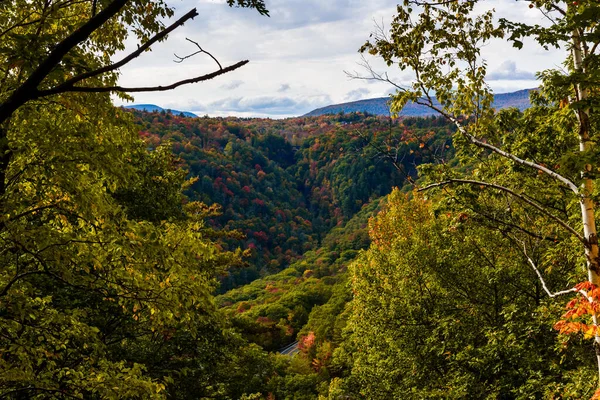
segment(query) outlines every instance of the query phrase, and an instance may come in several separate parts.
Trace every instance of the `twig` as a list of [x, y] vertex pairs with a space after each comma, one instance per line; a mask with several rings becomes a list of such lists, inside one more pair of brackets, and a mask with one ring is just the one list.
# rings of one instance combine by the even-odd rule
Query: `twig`
[[455, 183], [461, 183], [479, 186], [489, 187], [506, 192], [535, 208], [543, 214], [552, 219], [576, 237], [584, 246], [588, 246], [587, 240], [579, 233], [565, 222], [546, 210], [536, 202], [531, 199], [508, 188], [503, 186], [491, 183], [479, 181], [463, 179], [450, 179], [448, 180], [432, 184], [422, 188], [418, 189], [419, 192], [428, 190], [432, 188], [444, 186]]
[[[66, 92], [94, 93], [117, 92], [123, 92], [128, 93], [139, 92], [166, 91], [174, 89], [180, 86], [209, 80], [237, 69], [248, 63], [248, 60], [244, 60], [237, 63], [211, 73], [179, 81], [165, 86], [143, 87], [126, 87], [118, 86], [96, 87], [75, 86], [65, 89], [57, 93]], [[51, 94], [55, 94], [53, 90], [49, 90], [41, 92], [45, 96]]]
[[210, 53], [206, 51], [196, 42], [188, 38], [186, 38], [186, 40], [194, 44], [198, 47], [199, 50], [193, 53], [183, 57], [181, 57], [174, 53], [174, 56], [178, 59], [173, 61], [177, 63], [182, 63], [184, 60], [194, 56], [195, 55], [200, 53], [204, 53], [208, 55], [216, 62], [219, 67], [219, 69], [223, 69], [219, 61]]

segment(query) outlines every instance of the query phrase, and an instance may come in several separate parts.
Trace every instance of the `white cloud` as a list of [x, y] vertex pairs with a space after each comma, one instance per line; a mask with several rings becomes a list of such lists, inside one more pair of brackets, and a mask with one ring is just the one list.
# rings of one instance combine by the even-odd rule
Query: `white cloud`
[[521, 70], [517, 70], [516, 63], [511, 60], [507, 60], [500, 64], [497, 69], [493, 70], [487, 74], [487, 79], [492, 80], [536, 80], [535, 74], [531, 72]]
[[349, 91], [344, 98], [345, 101], [352, 101], [364, 99], [369, 97], [370, 91], [371, 90], [364, 88], [360, 88]]
[[[189, 37], [220, 60], [223, 66], [230, 65], [240, 60], [249, 59], [250, 63], [240, 69], [207, 82], [181, 87], [174, 91], [155, 93], [142, 93], [135, 95], [136, 103], [150, 103], [177, 109], [195, 111], [212, 115], [275, 116], [300, 115], [320, 106], [368, 97], [382, 97], [391, 92], [389, 83], [357, 80], [349, 80], [344, 71], [362, 70], [356, 64], [361, 61], [357, 50], [369, 36], [374, 27], [374, 19], [389, 26], [398, 0], [268, 0], [267, 5], [271, 13], [271, 18], [261, 16], [254, 10], [227, 7], [224, 0], [168, 0], [176, 9], [175, 19], [196, 6], [200, 15], [172, 33], [167, 41], [155, 45], [152, 52], [146, 53], [125, 67], [119, 83], [125, 86], [143, 86], [165, 84], [216, 70], [216, 65], [211, 58], [201, 53], [179, 64], [173, 63], [174, 54], [189, 54], [196, 48], [184, 38]], [[533, 71], [555, 67], [564, 54], [564, 50], [544, 52], [531, 41], [525, 41], [525, 50], [519, 52], [506, 41], [499, 40], [483, 48], [482, 55], [488, 62], [492, 88], [498, 92], [515, 90], [537, 86], [531, 79]], [[499, 15], [528, 22], [543, 23], [543, 17], [538, 11], [529, 9], [526, 2], [516, 2], [504, 0], [489, 0], [480, 4], [486, 7], [495, 7]], [[412, 75], [387, 66], [381, 60], [370, 58], [376, 71], [386, 71], [402, 85], [410, 82]], [[130, 50], [136, 48], [137, 44], [131, 40], [128, 44]], [[518, 60], [518, 65], [510, 60]]]
[[237, 88], [244, 84], [244, 81], [240, 80], [235, 80], [231, 81], [221, 85], [220, 88], [227, 90], [232, 90]]

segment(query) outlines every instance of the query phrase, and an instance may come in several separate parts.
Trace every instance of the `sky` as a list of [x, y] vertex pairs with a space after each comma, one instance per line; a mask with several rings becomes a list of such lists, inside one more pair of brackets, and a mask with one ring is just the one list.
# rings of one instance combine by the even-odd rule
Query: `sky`
[[[255, 10], [228, 7], [223, 0], [168, 0], [175, 10], [173, 21], [195, 7], [200, 15], [171, 34], [167, 41], [158, 44], [122, 69], [120, 84], [124, 86], [162, 85], [211, 72], [219, 68], [208, 55], [200, 54], [175, 64], [175, 54], [183, 56], [198, 50], [187, 38], [193, 40], [218, 59], [224, 67], [242, 60], [251, 60], [246, 66], [209, 81], [180, 87], [172, 91], [136, 94], [134, 103], [115, 100], [117, 104], [151, 104], [182, 111], [190, 111], [199, 115], [282, 118], [302, 115], [318, 107], [362, 99], [387, 96], [394, 91], [388, 83], [349, 79], [345, 71], [365, 74], [358, 49], [375, 29], [376, 24], [388, 26], [394, 15], [397, 1], [387, 0], [265, 0], [271, 17], [260, 16]], [[535, 73], [539, 70], [558, 67], [565, 54], [563, 50], [546, 51], [526, 40], [524, 49], [519, 51], [502, 39], [483, 47], [482, 55], [488, 62], [488, 82], [496, 94], [536, 87]], [[494, 8], [499, 16], [524, 22], [544, 24], [544, 18], [538, 10], [528, 8], [528, 2], [511, 0], [485, 0], [479, 9]], [[367, 59], [377, 71], [386, 72], [399, 85], [410, 83], [411, 74], [385, 65], [374, 56]], [[136, 41], [129, 41], [126, 51], [116, 55], [115, 60], [137, 47]]]

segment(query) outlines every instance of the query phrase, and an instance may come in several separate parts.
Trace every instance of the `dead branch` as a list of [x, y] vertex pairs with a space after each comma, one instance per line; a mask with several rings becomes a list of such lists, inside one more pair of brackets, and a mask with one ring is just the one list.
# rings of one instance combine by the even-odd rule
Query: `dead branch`
[[210, 53], [206, 51], [196, 42], [188, 38], [186, 38], [186, 40], [194, 44], [198, 47], [199, 50], [193, 53], [183, 57], [181, 57], [174, 53], [174, 55], [177, 59], [178, 60], [173, 60], [177, 63], [182, 63], [184, 60], [194, 56], [198, 54], [203, 53], [208, 55], [216, 62], [219, 67], [219, 69], [223, 69], [221, 65], [217, 59]]
[[[171, 90], [183, 85], [206, 81], [237, 69], [248, 63], [248, 60], [243, 60], [227, 67], [207, 74], [192, 78], [186, 79], [164, 86], [140, 87], [126, 87], [118, 86], [96, 87], [74, 86], [55, 93], [73, 92], [86, 93], [126, 92], [125, 93], [143, 92], [166, 91]], [[46, 91], [40, 91], [43, 97], [54, 93], [53, 90], [48, 90]]]

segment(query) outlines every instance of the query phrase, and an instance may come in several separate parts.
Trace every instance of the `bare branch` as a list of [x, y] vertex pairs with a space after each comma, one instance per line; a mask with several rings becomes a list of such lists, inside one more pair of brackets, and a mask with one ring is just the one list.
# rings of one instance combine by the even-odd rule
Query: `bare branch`
[[[527, 253], [525, 244], [523, 242], [523, 252], [529, 264], [533, 269], [538, 277], [539, 280], [544, 290], [548, 296], [552, 298], [571, 293], [578, 292], [577, 288], [572, 288], [556, 292], [551, 292], [548, 287], [539, 269], [535, 263], [532, 259]], [[583, 294], [586, 296], [587, 298], [587, 294]]]
[[57, 87], [43, 91], [38, 92], [37, 98], [48, 95], [47, 93], [53, 94], [70, 91], [71, 88], [77, 83], [83, 80], [100, 75], [104, 73], [114, 71], [120, 68], [139, 56], [157, 42], [165, 38], [170, 33], [182, 25], [187, 21], [198, 15], [197, 10], [194, 8], [168, 27], [158, 33], [141, 46], [138, 47], [136, 51], [133, 52], [119, 61], [107, 66], [78, 75], [66, 81]]
[[572, 234], [583, 244], [587, 247], [588, 243], [586, 239], [572, 227], [562, 220], [546, 210], [535, 201], [528, 197], [518, 193], [506, 187], [491, 183], [479, 181], [463, 179], [450, 179], [448, 180], [432, 184], [422, 188], [418, 189], [419, 192], [428, 190], [432, 188], [446, 186], [455, 183], [460, 183], [478, 186], [488, 187], [503, 191], [510, 194], [533, 207], [543, 214], [552, 219]]
[[174, 56], [178, 59], [174, 61], [177, 63], [180, 63], [184, 61], [184, 60], [194, 56], [195, 55], [200, 53], [204, 53], [208, 55], [216, 62], [219, 67], [219, 69], [222, 69], [222, 67], [218, 60], [210, 53], [202, 49], [202, 47], [196, 42], [188, 38], [186, 38], [186, 40], [194, 44], [198, 47], [199, 50], [193, 53], [183, 57], [181, 57], [174, 53]]
[[40, 97], [58, 93], [69, 92], [92, 93], [121, 92], [127, 93], [140, 92], [169, 91], [183, 85], [195, 83], [212, 79], [216, 77], [235, 70], [250, 62], [248, 60], [244, 60], [237, 63], [216, 71], [196, 77], [183, 80], [164, 86], [142, 87], [125, 87], [119, 86], [97, 87], [74, 86], [70, 88], [56, 92], [52, 89], [38, 92], [40, 93]]

